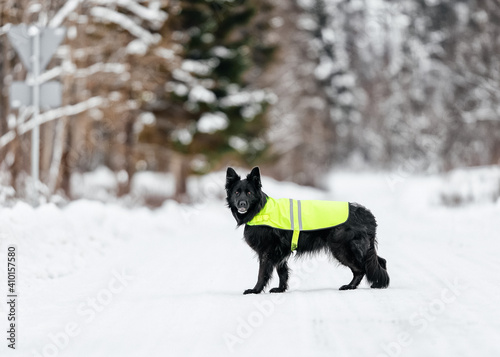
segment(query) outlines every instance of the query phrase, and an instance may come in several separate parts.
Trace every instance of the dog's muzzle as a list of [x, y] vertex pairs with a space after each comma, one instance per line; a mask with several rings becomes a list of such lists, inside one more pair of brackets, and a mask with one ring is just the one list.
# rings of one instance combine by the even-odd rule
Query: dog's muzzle
[[238, 213], [243, 214], [247, 213], [248, 209], [248, 203], [245, 201], [239, 201], [237, 205], [237, 207]]

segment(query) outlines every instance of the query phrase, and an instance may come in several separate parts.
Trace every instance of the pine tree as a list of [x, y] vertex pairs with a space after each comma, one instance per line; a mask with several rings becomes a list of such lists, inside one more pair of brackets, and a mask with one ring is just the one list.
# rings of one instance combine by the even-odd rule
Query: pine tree
[[156, 123], [144, 129], [139, 139], [143, 142], [161, 144], [171, 149], [174, 154], [174, 169], [177, 183], [176, 196], [179, 201], [185, 199], [186, 189], [185, 181], [189, 172], [204, 173], [212, 169], [217, 164], [229, 160], [250, 165], [264, 153], [267, 145], [262, 136], [266, 130], [265, 111], [272, 97], [265, 91], [252, 88], [245, 78], [248, 69], [255, 65], [258, 58], [263, 64], [273, 51], [260, 45], [256, 38], [252, 21], [256, 12], [254, 4], [250, 1], [223, 1], [184, 0], [179, 2], [180, 12], [172, 23], [175, 39], [183, 45], [182, 60], [178, 67], [172, 71], [171, 78], [165, 85], [165, 94], [152, 109], [156, 117]]

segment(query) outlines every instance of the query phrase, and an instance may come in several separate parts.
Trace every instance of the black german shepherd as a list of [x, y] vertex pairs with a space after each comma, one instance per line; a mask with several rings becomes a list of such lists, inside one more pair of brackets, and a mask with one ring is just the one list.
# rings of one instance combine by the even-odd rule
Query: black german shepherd
[[[280, 293], [286, 291], [288, 285], [289, 269], [286, 261], [292, 253], [291, 249], [292, 231], [274, 228], [261, 225], [248, 225], [252, 218], [258, 214], [266, 204], [268, 196], [261, 189], [261, 181], [259, 168], [255, 167], [242, 181], [233, 168], [227, 168], [225, 189], [227, 194], [227, 203], [239, 226], [245, 224], [244, 237], [249, 246], [259, 255], [259, 267], [258, 280], [254, 288], [246, 290], [244, 294], [257, 294], [263, 291], [270, 279], [275, 267], [279, 277], [279, 286], [271, 289], [270, 293]], [[386, 268], [386, 260], [376, 255], [376, 230], [377, 224], [374, 216], [367, 208], [355, 203], [348, 203], [349, 216], [346, 222], [334, 227], [311, 231], [301, 231], [300, 238], [296, 251], [298, 256], [321, 251], [330, 252], [338, 261], [352, 270], [353, 278], [349, 284], [341, 286], [340, 290], [355, 289], [366, 274], [372, 288], [386, 288], [389, 284], [389, 278]]]

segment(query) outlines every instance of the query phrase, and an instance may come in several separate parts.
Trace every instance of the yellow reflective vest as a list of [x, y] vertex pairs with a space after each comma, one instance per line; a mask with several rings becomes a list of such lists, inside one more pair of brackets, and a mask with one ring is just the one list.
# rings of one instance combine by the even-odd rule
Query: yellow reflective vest
[[348, 202], [332, 201], [306, 200], [280, 199], [274, 199], [268, 196], [267, 201], [264, 207], [247, 225], [254, 226], [262, 225], [280, 229], [293, 231], [291, 250], [294, 251], [297, 247], [300, 232], [330, 228], [342, 224], [348, 219], [349, 213], [349, 209]]

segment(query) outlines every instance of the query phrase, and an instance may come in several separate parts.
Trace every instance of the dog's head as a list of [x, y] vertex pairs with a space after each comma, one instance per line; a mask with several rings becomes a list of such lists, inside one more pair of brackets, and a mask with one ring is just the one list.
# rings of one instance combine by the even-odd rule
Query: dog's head
[[266, 196], [261, 189], [262, 185], [261, 184], [260, 171], [258, 167], [253, 168], [243, 181], [233, 168], [229, 167], [226, 174], [226, 183], [225, 187], [227, 196], [226, 198], [228, 205], [237, 221], [239, 226], [240, 225], [249, 221], [262, 209], [266, 201]]

